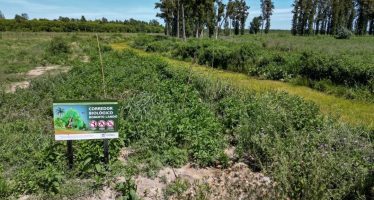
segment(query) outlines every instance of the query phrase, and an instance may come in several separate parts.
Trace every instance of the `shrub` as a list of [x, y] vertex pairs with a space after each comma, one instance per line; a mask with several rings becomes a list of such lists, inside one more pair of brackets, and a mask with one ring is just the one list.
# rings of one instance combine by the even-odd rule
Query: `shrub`
[[187, 150], [183, 149], [175, 148], [177, 147], [173, 147], [166, 151], [162, 157], [164, 163], [167, 165], [174, 167], [180, 167], [188, 162], [188, 154]]
[[350, 39], [353, 35], [353, 33], [348, 29], [344, 27], [340, 27], [340, 29], [339, 27], [335, 36], [336, 39]]
[[190, 187], [190, 185], [188, 181], [181, 179], [177, 179], [171, 183], [167, 185], [163, 192], [166, 200], [167, 199], [169, 198], [167, 197], [174, 196], [178, 199], [180, 199], [182, 194]]
[[0, 198], [4, 198], [8, 196], [9, 194], [9, 188], [6, 181], [3, 177], [2, 172], [3, 174], [1, 164], [0, 166]]
[[117, 183], [115, 187], [116, 191], [120, 192], [121, 196], [119, 199], [122, 200], [139, 200], [139, 199], [136, 193], [136, 187], [137, 189], [135, 182], [132, 180], [129, 179], [124, 182]]
[[243, 103], [226, 104], [223, 110], [223, 116], [226, 121], [234, 120], [237, 125], [233, 126], [234, 134], [238, 136], [238, 154], [256, 169], [261, 169], [272, 176], [278, 184], [279, 190], [283, 195], [293, 199], [341, 199], [350, 194], [359, 194], [363, 195], [363, 191], [371, 160], [374, 154], [372, 146], [368, 138], [362, 137], [360, 132], [365, 130], [351, 128], [331, 121], [325, 121], [319, 114], [318, 108], [297, 98], [288, 96], [284, 94], [268, 94], [261, 97], [251, 97], [243, 99]]
[[204, 64], [209, 66], [211, 67], [218, 68], [227, 69], [230, 63], [230, 61], [232, 57], [232, 51], [228, 48], [223, 46], [213, 45], [203, 49], [200, 49], [198, 58], [200, 64]]
[[54, 37], [51, 41], [48, 48], [48, 52], [53, 55], [67, 54], [70, 53], [70, 48], [66, 40], [61, 37]]

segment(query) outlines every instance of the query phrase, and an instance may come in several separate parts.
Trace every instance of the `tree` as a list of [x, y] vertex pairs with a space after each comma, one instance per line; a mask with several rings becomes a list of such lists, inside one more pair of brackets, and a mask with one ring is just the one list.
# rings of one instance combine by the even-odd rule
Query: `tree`
[[222, 23], [226, 20], [224, 19], [225, 13], [225, 9], [226, 5], [224, 4], [223, 4], [222, 0], [217, 0], [216, 3], [215, 11], [216, 13], [216, 31], [215, 29], [216, 39], [218, 39], [218, 37], [219, 31], [222, 25]]
[[104, 23], [108, 23], [108, 19], [104, 17], [102, 17], [101, 22]]
[[299, 1], [297, 0], [295, 0], [292, 6], [294, 7], [293, 11], [291, 12], [293, 13], [292, 24], [291, 32], [294, 36], [295, 35], [298, 33], [298, 28], [296, 27], [298, 27], [299, 11]]
[[223, 2], [223, 0], [198, 0], [194, 1], [186, 0], [161, 0], [155, 4], [155, 9], [159, 9], [160, 12], [155, 16], [162, 18], [165, 23], [165, 34], [178, 37], [183, 37], [184, 41], [189, 36], [195, 35], [196, 39], [204, 35], [204, 31], [207, 31], [207, 35], [211, 38], [214, 34], [217, 39], [218, 37], [219, 31], [222, 25], [225, 23], [225, 28], [228, 24], [230, 30], [232, 25], [234, 26], [236, 34], [244, 34], [245, 22], [248, 16], [248, 10], [249, 8], [244, 0], [229, 0], [227, 7]]
[[174, 7], [173, 0], [161, 0], [161, 1], [155, 4], [155, 9], [160, 9], [160, 13], [156, 13], [158, 14], [156, 16], [161, 18], [164, 19], [165, 25], [165, 34], [169, 36], [171, 32], [171, 29], [173, 17], [173, 11]]
[[228, 17], [230, 20], [230, 30], [232, 25], [233, 26], [235, 35], [238, 35], [239, 33], [244, 34], [245, 24], [247, 18], [249, 13], [248, 10], [249, 10], [249, 6], [247, 6], [245, 1], [243, 0], [237, 0], [233, 1], [229, 0], [227, 7], [226, 13]]
[[22, 13], [21, 16], [25, 19], [23, 20], [28, 20], [29, 18], [28, 14], [26, 13]]
[[359, 35], [365, 35], [369, 30], [369, 34], [373, 32], [373, 26], [374, 0], [295, 0], [293, 4], [294, 8], [293, 10], [292, 29], [292, 34], [296, 35], [316, 34], [328, 34], [335, 35], [342, 32], [341, 30], [355, 31]]
[[259, 17], [254, 17], [251, 23], [250, 24], [250, 28], [249, 32], [252, 34], [256, 34], [260, 31], [260, 27], [262, 26], [263, 21], [262, 16], [257, 16]]
[[15, 21], [18, 23], [28, 20], [26, 19], [22, 16], [17, 14], [15, 16]]
[[80, 21], [82, 22], [86, 22], [87, 21], [85, 17], [85, 16], [82, 15]]
[[249, 6], [246, 5], [246, 1], [242, 0], [240, 0], [239, 3], [239, 15], [240, 27], [240, 31], [241, 35], [244, 35], [245, 28], [245, 24], [248, 16], [249, 14], [248, 9], [249, 11]]
[[264, 33], [264, 24], [265, 26], [265, 33], [268, 33], [270, 29], [270, 20], [271, 16], [273, 13], [274, 5], [272, 1], [270, 0], [261, 0], [262, 16], [262, 20], [266, 22], [262, 22], [262, 30]]
[[0, 19], [5, 19], [5, 18], [4, 14], [0, 11]]
[[56, 112], [61, 119], [62, 115], [62, 114], [66, 113], [65, 112], [63, 108], [59, 107], [56, 109]]

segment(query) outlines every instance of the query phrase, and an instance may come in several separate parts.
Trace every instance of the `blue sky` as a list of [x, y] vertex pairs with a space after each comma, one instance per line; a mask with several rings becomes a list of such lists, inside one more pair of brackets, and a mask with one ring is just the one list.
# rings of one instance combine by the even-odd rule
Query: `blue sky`
[[[163, 22], [155, 17], [157, 10], [154, 9], [154, 3], [158, 0], [0, 0], [0, 9], [4, 14], [6, 18], [13, 18], [15, 14], [26, 13], [28, 14], [30, 18], [42, 18], [55, 19], [61, 16], [79, 18], [83, 15], [88, 19], [97, 19], [105, 17], [111, 20], [116, 19], [122, 20], [131, 18], [148, 21], [152, 19], [156, 19], [161, 22]], [[291, 11], [292, 0], [274, 0], [275, 8], [274, 14], [272, 18], [272, 29], [290, 29], [292, 16]], [[250, 13], [247, 24], [254, 16], [258, 16], [261, 14], [260, 5], [260, 0], [246, 0], [250, 7]]]

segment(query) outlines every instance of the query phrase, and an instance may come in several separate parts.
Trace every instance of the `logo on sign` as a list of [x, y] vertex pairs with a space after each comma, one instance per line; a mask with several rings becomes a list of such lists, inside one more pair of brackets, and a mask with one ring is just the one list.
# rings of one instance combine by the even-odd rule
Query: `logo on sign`
[[111, 129], [114, 127], [114, 121], [113, 120], [109, 120], [106, 122], [106, 126]]
[[98, 127], [103, 128], [106, 126], [106, 122], [104, 120], [100, 120], [98, 123]]

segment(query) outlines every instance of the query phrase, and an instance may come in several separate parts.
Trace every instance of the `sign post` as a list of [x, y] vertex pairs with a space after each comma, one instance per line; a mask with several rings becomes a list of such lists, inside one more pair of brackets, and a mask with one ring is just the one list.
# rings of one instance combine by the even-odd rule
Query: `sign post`
[[73, 157], [73, 153], [72, 140], [68, 140], [67, 143], [67, 152], [68, 162], [68, 166], [70, 170], [73, 168], [73, 164], [74, 160]]
[[109, 164], [109, 139], [113, 139], [118, 138], [118, 102], [114, 101], [61, 101], [53, 103], [54, 128], [55, 132], [55, 140], [60, 141], [67, 141], [67, 147], [68, 165], [70, 169], [73, 167], [73, 149], [72, 144], [73, 140], [81, 140], [104, 139], [104, 163]]

